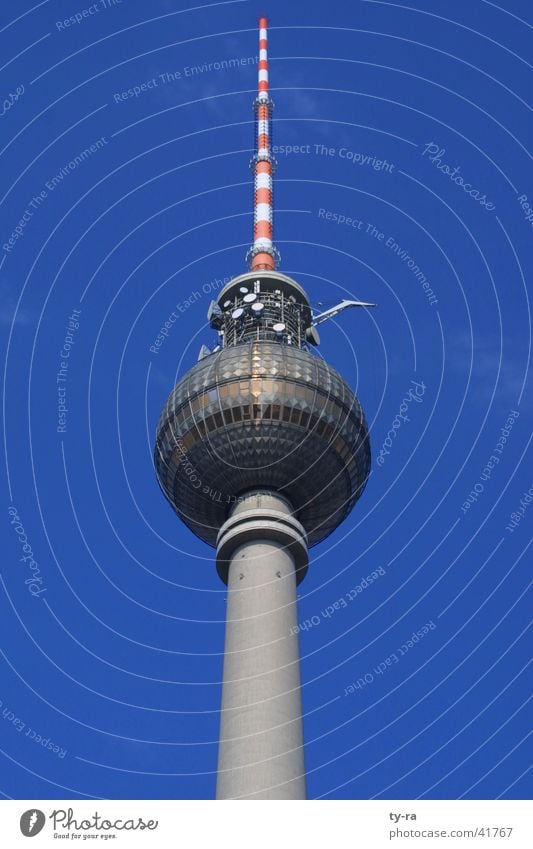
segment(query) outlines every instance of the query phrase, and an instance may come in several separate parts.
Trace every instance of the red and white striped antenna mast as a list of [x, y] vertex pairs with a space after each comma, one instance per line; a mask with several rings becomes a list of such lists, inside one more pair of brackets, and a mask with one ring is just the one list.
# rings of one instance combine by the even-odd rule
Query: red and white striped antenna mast
[[274, 270], [279, 263], [279, 253], [273, 243], [273, 195], [272, 178], [275, 166], [275, 160], [272, 154], [272, 117], [273, 103], [269, 95], [268, 62], [267, 31], [268, 21], [266, 17], [259, 17], [259, 26], [258, 95], [254, 102], [256, 133], [256, 142], [255, 151], [251, 164], [254, 174], [254, 241], [247, 255], [250, 271], [263, 270]]

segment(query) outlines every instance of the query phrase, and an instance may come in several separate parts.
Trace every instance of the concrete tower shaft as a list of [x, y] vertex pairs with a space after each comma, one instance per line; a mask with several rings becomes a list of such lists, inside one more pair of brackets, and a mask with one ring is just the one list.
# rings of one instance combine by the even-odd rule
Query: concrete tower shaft
[[249, 494], [237, 504], [219, 534], [217, 557], [219, 571], [227, 574], [228, 596], [217, 791], [217, 798], [286, 799], [305, 799], [305, 777], [297, 623], [296, 586], [307, 568], [307, 546], [303, 527], [293, 518], [291, 505], [276, 493], [258, 490]]

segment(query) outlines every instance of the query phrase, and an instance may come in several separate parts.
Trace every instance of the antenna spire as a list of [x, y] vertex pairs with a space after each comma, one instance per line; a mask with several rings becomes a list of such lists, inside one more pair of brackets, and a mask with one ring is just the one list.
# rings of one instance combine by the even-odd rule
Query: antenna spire
[[259, 25], [258, 95], [254, 102], [256, 133], [255, 153], [250, 164], [254, 173], [254, 241], [247, 255], [250, 270], [274, 270], [279, 262], [279, 254], [273, 243], [273, 206], [272, 177], [275, 165], [275, 161], [271, 151], [273, 103], [269, 95], [267, 37], [267, 17], [260, 17]]

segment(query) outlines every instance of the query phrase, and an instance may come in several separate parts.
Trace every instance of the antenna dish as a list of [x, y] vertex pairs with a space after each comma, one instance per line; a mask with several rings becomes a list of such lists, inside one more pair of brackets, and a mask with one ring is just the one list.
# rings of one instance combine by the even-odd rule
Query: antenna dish
[[281, 322], [277, 323], [273, 325], [273, 330], [277, 333], [282, 333], [285, 331], [286, 327], [285, 323]]
[[240, 308], [235, 309], [231, 314], [233, 319], [238, 319], [242, 316], [244, 312], [243, 308], [238, 307]]
[[249, 293], [245, 295], [244, 296], [243, 301], [248, 304], [253, 302], [257, 299], [257, 295], [254, 293]]
[[313, 345], [318, 346], [320, 343], [320, 337], [317, 329], [313, 326], [306, 328], [305, 337], [306, 341]]
[[264, 309], [264, 304], [261, 302], [255, 302], [257, 303], [253, 303], [251, 308], [254, 312], [259, 313]]
[[216, 301], [212, 300], [208, 309], [207, 315], [207, 319], [210, 324], [212, 328], [219, 328], [222, 323], [222, 312]]

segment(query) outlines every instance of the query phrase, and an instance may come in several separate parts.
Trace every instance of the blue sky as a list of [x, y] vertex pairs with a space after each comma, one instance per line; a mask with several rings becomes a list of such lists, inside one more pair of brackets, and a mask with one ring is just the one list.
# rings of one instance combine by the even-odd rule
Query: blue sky
[[[531, 20], [526, 0], [447, 2], [255, 3], [100, 2], [7, 2], [0, 9], [2, 57], [0, 314], [3, 361], [3, 515], [0, 790], [7, 798], [210, 798], [214, 796], [226, 592], [214, 569], [213, 552], [180, 524], [158, 490], [152, 464], [153, 437], [160, 410], [175, 381], [195, 362], [200, 345], [212, 340], [205, 313], [222, 280], [243, 272], [252, 229], [250, 159], [258, 13], [270, 16], [269, 49], [277, 155], [275, 236], [284, 270], [305, 286], [315, 306], [350, 296], [379, 303], [375, 311], [349, 311], [323, 327], [321, 352], [357, 390], [370, 424], [374, 464], [367, 489], [348, 521], [312, 552], [311, 567], [300, 591], [301, 650], [309, 797], [330, 798], [527, 798], [528, 599], [533, 483], [531, 472], [530, 304], [525, 280], [532, 256], [533, 187], [529, 152]], [[180, 316], [159, 347], [153, 343], [175, 309]], [[326, 610], [350, 592], [353, 599], [329, 616]]]

